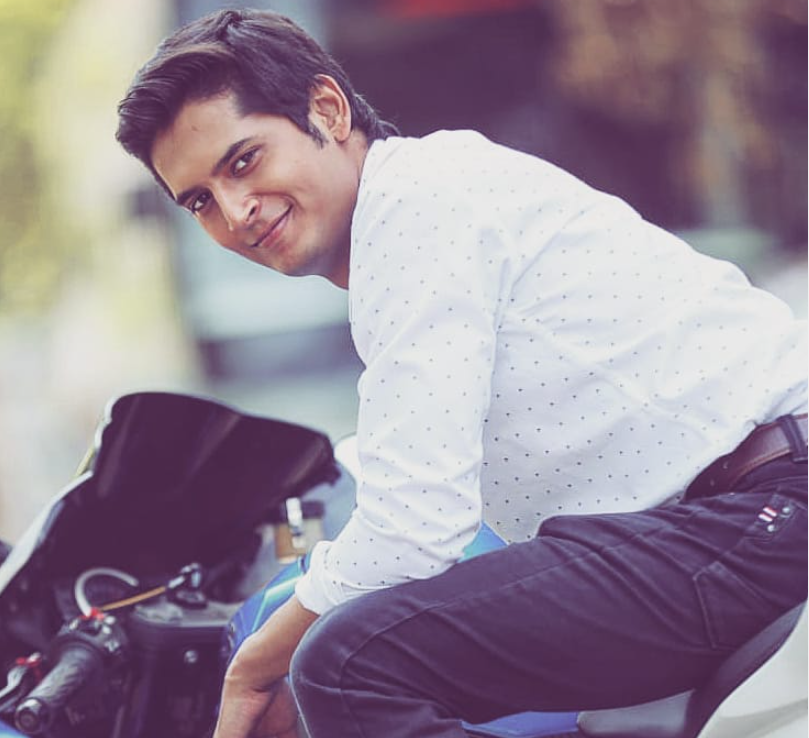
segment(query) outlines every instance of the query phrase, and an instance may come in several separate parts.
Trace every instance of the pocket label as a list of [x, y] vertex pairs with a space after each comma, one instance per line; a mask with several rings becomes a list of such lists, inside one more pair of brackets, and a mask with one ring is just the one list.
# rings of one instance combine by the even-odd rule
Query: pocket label
[[766, 530], [771, 533], [775, 531], [777, 527], [777, 522], [781, 522], [791, 514], [792, 510], [790, 505], [786, 504], [781, 507], [779, 511], [774, 505], [768, 505], [764, 506], [757, 516], [760, 521], [767, 523]]

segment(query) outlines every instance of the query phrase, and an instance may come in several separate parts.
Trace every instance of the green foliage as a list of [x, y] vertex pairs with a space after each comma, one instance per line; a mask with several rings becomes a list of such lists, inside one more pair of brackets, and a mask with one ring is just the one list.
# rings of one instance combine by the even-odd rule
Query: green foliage
[[37, 308], [43, 304], [58, 277], [59, 265], [53, 259], [54, 252], [48, 243], [57, 237], [54, 223], [44, 216], [45, 207], [43, 185], [45, 173], [37, 155], [34, 131], [36, 110], [35, 91], [39, 70], [47, 56], [51, 40], [75, 0], [0, 0], [0, 147], [0, 311]]

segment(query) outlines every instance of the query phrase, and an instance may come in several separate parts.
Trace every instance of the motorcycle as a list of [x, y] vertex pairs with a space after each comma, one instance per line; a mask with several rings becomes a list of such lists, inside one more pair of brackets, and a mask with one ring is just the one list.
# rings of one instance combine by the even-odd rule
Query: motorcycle
[[[220, 686], [226, 664], [241, 642], [290, 596], [307, 563], [307, 553], [318, 539], [334, 537], [352, 513], [357, 465], [353, 438], [333, 446], [324, 434], [294, 424], [247, 414], [207, 398], [149, 391], [123, 396], [109, 403], [88, 455], [74, 479], [52, 499], [13, 548], [0, 547], [0, 663], [7, 682], [0, 689], [0, 738], [157, 738], [210, 736], [216, 717]], [[464, 725], [468, 735], [480, 738], [549, 738], [553, 736], [600, 738], [796, 738], [807, 734], [807, 616], [803, 605], [781, 617], [731, 656], [703, 688], [638, 707], [578, 713], [523, 713], [482, 725]], [[485, 524], [464, 554], [473, 557], [506, 544]]]

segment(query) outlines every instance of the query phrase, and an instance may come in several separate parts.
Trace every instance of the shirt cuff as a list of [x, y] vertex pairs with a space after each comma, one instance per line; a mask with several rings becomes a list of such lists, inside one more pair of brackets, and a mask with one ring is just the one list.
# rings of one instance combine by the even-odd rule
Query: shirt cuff
[[322, 570], [323, 560], [330, 545], [329, 541], [320, 541], [313, 549], [310, 556], [309, 568], [296, 584], [295, 593], [301, 605], [306, 609], [318, 615], [323, 614], [338, 604], [330, 599], [324, 590], [319, 574]]

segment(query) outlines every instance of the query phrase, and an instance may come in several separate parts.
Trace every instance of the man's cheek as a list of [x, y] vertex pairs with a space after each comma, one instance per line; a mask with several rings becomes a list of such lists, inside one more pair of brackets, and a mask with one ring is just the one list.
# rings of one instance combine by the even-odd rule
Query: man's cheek
[[237, 244], [232, 232], [228, 229], [226, 225], [220, 218], [215, 221], [202, 224], [205, 231], [215, 242], [221, 246], [230, 250], [237, 250]]

